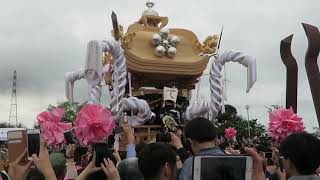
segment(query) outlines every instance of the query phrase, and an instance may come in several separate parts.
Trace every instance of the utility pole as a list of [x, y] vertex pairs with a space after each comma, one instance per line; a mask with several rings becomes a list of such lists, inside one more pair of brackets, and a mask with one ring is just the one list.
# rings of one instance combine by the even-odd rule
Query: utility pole
[[251, 137], [250, 134], [250, 125], [249, 112], [250, 107], [251, 106], [247, 105], [245, 107], [247, 111], [247, 117], [248, 129], [248, 133], [249, 139]]
[[17, 93], [16, 89], [17, 75], [16, 69], [15, 71], [14, 69], [13, 78], [12, 94], [11, 99], [10, 111], [9, 120], [9, 124], [13, 123], [12, 122], [12, 121], [16, 121], [15, 122], [16, 127], [18, 123], [17, 118]]

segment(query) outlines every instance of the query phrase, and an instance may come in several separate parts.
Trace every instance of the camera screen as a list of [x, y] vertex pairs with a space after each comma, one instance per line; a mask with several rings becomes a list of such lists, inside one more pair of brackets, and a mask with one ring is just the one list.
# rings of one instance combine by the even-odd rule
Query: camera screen
[[33, 153], [34, 154], [38, 154], [37, 155], [39, 154], [40, 146], [40, 138], [39, 134], [30, 134], [26, 135], [28, 136], [28, 157], [31, 157]]
[[209, 158], [201, 158], [201, 180], [245, 180], [246, 168], [246, 157], [231, 157], [233, 158], [227, 157], [211, 157]]

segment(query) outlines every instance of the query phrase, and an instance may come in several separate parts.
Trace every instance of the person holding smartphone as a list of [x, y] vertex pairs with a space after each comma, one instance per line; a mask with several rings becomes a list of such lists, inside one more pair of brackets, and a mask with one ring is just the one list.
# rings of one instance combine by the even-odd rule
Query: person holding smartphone
[[65, 156], [66, 160], [66, 171], [65, 180], [68, 179], [76, 179], [78, 176], [76, 165], [76, 162], [74, 162], [74, 154], [76, 149], [76, 145], [74, 144], [68, 144], [66, 147], [66, 152]]
[[126, 158], [135, 158], [136, 156], [135, 143], [135, 139], [134, 134], [132, 128], [127, 124], [129, 123], [125, 122], [123, 124], [123, 128], [124, 134], [127, 139], [128, 144], [127, 145], [127, 151]]
[[[284, 171], [289, 179], [290, 180], [320, 180], [320, 177], [316, 174], [316, 170], [317, 170], [320, 164], [320, 140], [316, 137], [306, 132], [299, 132], [301, 133], [296, 133], [289, 136], [281, 142], [279, 150], [283, 165], [284, 165]], [[282, 175], [278, 178], [281, 180], [286, 180]], [[281, 171], [280, 175], [284, 174]]]
[[[224, 154], [218, 146], [216, 146], [217, 134], [216, 128], [212, 122], [205, 118], [194, 118], [196, 119], [191, 120], [186, 126], [184, 130], [186, 138], [188, 139], [191, 145], [191, 148], [195, 156], [196, 155], [209, 155], [207, 154], [214, 155], [220, 155]], [[193, 157], [189, 157], [184, 163], [179, 176], [179, 180], [187, 180], [192, 179], [192, 177]]]
[[177, 179], [176, 154], [174, 151], [168, 144], [156, 142], [157, 143], [154, 143], [146, 144], [138, 154], [138, 165], [141, 172], [144, 177], [145, 180], [152, 180], [156, 179], [167, 180], [175, 180]]
[[96, 152], [93, 152], [93, 156], [91, 161], [81, 173], [78, 177], [77, 180], [96, 180], [101, 179], [116, 180], [120, 180], [120, 176], [113, 162], [109, 158], [107, 159], [104, 158], [102, 163], [101, 164], [100, 163], [101, 167], [97, 167], [96, 164]]

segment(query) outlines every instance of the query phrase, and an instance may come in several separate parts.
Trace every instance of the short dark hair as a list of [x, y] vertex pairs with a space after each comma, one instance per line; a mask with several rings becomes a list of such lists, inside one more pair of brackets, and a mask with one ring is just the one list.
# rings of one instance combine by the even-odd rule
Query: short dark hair
[[187, 124], [184, 130], [186, 138], [200, 142], [200, 143], [214, 140], [217, 136], [217, 131], [213, 123], [209, 120], [205, 118], [196, 118], [187, 123]]
[[117, 168], [119, 173], [120, 177], [121, 180], [144, 180], [143, 176], [139, 169], [138, 163], [138, 159], [136, 158], [128, 158], [124, 160], [123, 160], [119, 163]]
[[320, 163], [320, 140], [318, 139], [314, 136], [306, 132], [299, 132], [301, 133], [296, 133], [289, 136], [282, 142], [279, 149], [280, 153], [280, 155], [284, 156], [285, 159], [290, 159], [290, 160], [294, 165], [296, 169], [300, 174], [305, 175], [309, 175], [314, 174], [317, 168], [319, 167]]
[[165, 165], [167, 163], [174, 169], [176, 165], [176, 154], [167, 144], [161, 143], [152, 143], [144, 146], [142, 150], [138, 153], [138, 162], [139, 168], [145, 179], [150, 179], [159, 177], [160, 173], [162, 169]]

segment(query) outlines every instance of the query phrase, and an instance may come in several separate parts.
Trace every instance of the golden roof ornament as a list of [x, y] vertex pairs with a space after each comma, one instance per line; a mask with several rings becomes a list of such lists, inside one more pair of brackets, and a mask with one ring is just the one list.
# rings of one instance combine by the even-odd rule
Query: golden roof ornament
[[146, 6], [149, 8], [143, 12], [142, 16], [148, 15], [151, 16], [159, 16], [159, 13], [153, 9], [152, 9], [154, 6], [154, 2], [151, 0], [147, 0], [146, 2]]
[[135, 34], [134, 32], [126, 33], [124, 32], [123, 27], [124, 26], [119, 25], [118, 22], [116, 14], [113, 12], [112, 11], [111, 20], [112, 18], [113, 30], [111, 32], [112, 36], [118, 41], [120, 40], [123, 47], [129, 49], [130, 49], [133, 41], [134, 36], [135, 38]]
[[197, 47], [203, 52], [201, 53], [207, 54], [211, 54], [215, 53], [217, 49], [216, 49], [219, 39], [217, 35], [211, 35], [207, 37], [203, 42], [204, 43], [200, 43], [198, 40], [196, 43]]
[[177, 52], [177, 51], [176, 47], [180, 41], [180, 39], [179, 37], [175, 35], [171, 35], [169, 29], [161, 29], [159, 33], [157, 33], [153, 34], [151, 41], [151, 43], [154, 47], [155, 45], [154, 55], [158, 57], [161, 57], [165, 55], [170, 58], [174, 58]]
[[112, 19], [114, 27], [113, 36], [121, 42], [126, 59], [126, 65], [128, 70], [132, 75], [132, 85], [133, 89], [138, 89], [141, 87], [158, 87], [162, 89], [165, 86], [170, 86], [174, 85], [179, 89], [184, 89], [191, 90], [197, 82], [198, 77], [202, 75], [207, 66], [210, 56], [217, 52], [220, 36], [216, 35], [209, 36], [203, 43], [200, 43], [196, 35], [190, 30], [178, 28], [165, 28], [169, 21], [168, 17], [160, 16], [159, 13], [153, 10], [154, 5], [154, 1], [147, 1], [146, 4], [148, 9], [143, 12], [141, 17], [135, 22], [128, 26], [127, 30], [125, 32], [123, 27], [119, 25], [115, 14]]
[[198, 42], [200, 41], [196, 41], [196, 44], [198, 48], [202, 51], [202, 54], [205, 54], [210, 56], [213, 55], [217, 54], [218, 48], [219, 50], [222, 35], [223, 29], [223, 27], [222, 27], [220, 35], [211, 35], [206, 38], [203, 42], [203, 43]]

